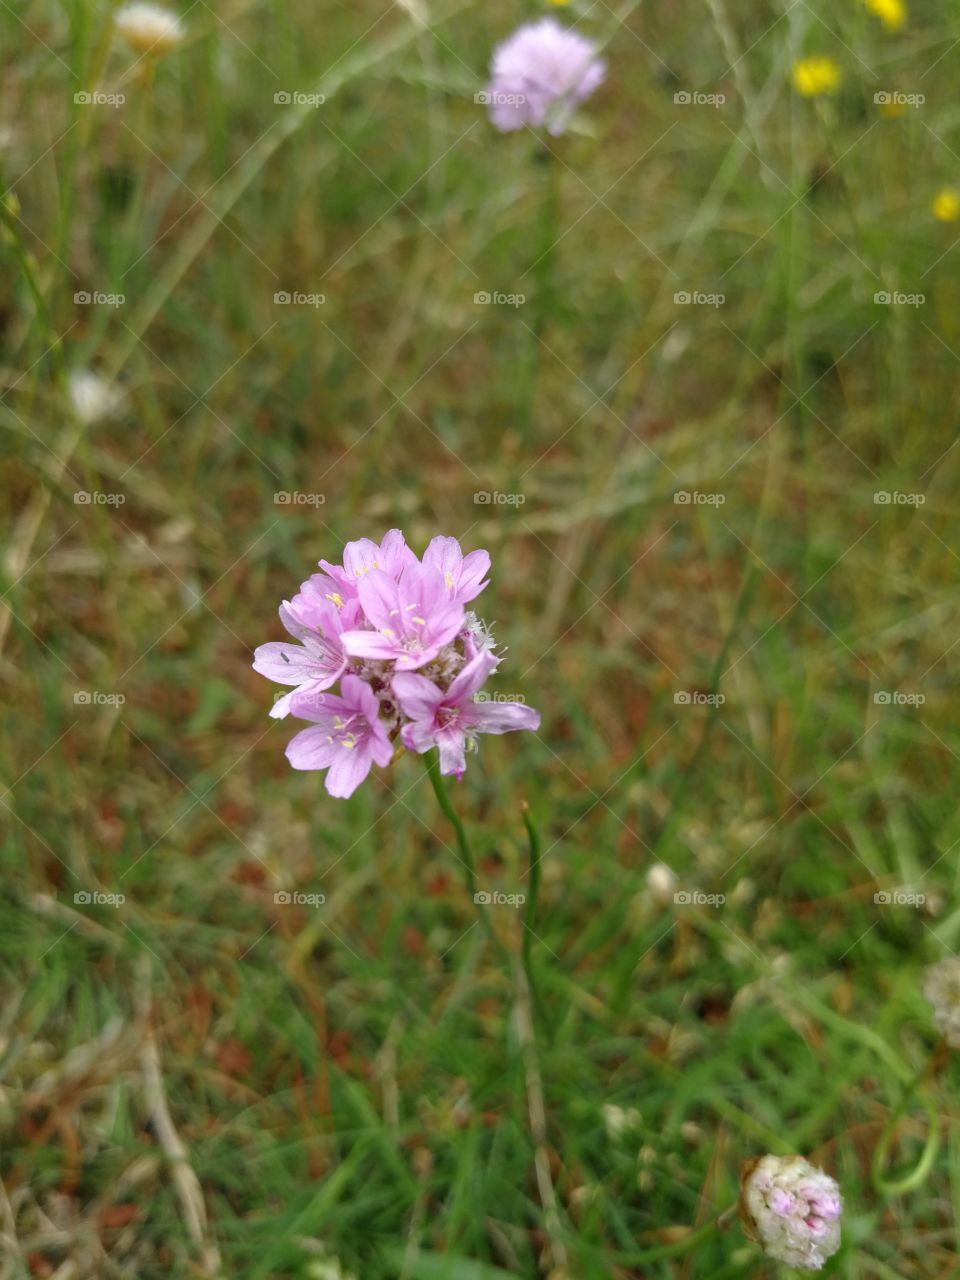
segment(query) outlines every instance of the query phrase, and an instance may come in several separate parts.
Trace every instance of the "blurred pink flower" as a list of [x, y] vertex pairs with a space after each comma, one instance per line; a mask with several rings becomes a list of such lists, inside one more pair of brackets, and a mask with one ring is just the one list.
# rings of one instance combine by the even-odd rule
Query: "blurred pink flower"
[[486, 91], [486, 100], [491, 121], [501, 132], [513, 131], [527, 126], [538, 128], [545, 125], [550, 134], [559, 135], [565, 131], [574, 109], [597, 89], [605, 77], [606, 68], [593, 42], [549, 16], [520, 27], [494, 50], [490, 82]]

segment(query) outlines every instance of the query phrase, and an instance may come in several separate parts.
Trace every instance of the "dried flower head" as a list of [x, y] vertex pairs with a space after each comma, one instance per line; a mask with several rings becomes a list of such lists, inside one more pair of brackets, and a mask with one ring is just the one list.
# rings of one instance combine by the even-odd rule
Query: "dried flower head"
[[120, 34], [135, 51], [142, 54], [164, 55], [182, 43], [187, 33], [178, 15], [160, 6], [150, 3], [131, 3], [119, 9], [114, 16], [115, 27]]
[[960, 1049], [960, 958], [950, 955], [925, 969], [923, 980], [923, 995], [933, 1008], [933, 1023], [951, 1048]]
[[818, 1271], [840, 1246], [840, 1221], [842, 1201], [838, 1184], [833, 1178], [811, 1164], [804, 1157], [768, 1155], [746, 1166], [742, 1180], [740, 1203], [741, 1217], [748, 1235], [759, 1242], [768, 1256], [795, 1268]]
[[486, 99], [491, 120], [495, 127], [504, 132], [545, 126], [550, 134], [558, 135], [564, 132], [575, 108], [598, 88], [605, 76], [605, 64], [597, 56], [597, 49], [593, 42], [548, 16], [537, 21], [523, 25], [494, 50]]
[[482, 688], [500, 663], [489, 627], [464, 607], [486, 587], [490, 556], [483, 549], [464, 555], [456, 538], [434, 537], [420, 560], [406, 544], [402, 533], [394, 528], [378, 544], [366, 538], [346, 544], [342, 565], [320, 560], [321, 571], [302, 584], [299, 594], [280, 606], [280, 620], [295, 642], [274, 642], [258, 647], [253, 665], [258, 672], [292, 689], [275, 702], [271, 715], [282, 718], [290, 713], [313, 723], [290, 741], [286, 754], [294, 769], [327, 769], [325, 784], [330, 795], [349, 797], [375, 765], [389, 764], [397, 741], [418, 754], [437, 748], [441, 773], [463, 777], [466, 752], [476, 749], [479, 734], [539, 728], [540, 715], [522, 702], [489, 695]]
[[812, 57], [797, 61], [792, 67], [792, 80], [795, 88], [803, 97], [814, 97], [835, 92], [841, 84], [841, 73], [839, 65], [830, 57]]

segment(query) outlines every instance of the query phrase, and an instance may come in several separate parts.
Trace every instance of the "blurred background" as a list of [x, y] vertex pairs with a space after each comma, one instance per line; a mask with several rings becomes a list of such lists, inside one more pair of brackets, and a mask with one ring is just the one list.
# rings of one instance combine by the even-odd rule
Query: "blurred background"
[[[108, 0], [0, 2], [3, 506], [3, 901], [0, 907], [0, 1277], [242, 1276], [430, 1280], [775, 1276], [740, 1228], [709, 1230], [736, 1197], [740, 1163], [766, 1152], [801, 1152], [839, 1177], [845, 1196], [844, 1246], [829, 1267], [848, 1279], [955, 1276], [960, 1182], [955, 1063], [938, 1053], [919, 973], [957, 946], [957, 538], [960, 178], [960, 9], [931, 0], [551, 2], [180, 0], [183, 41], [144, 56], [116, 33]], [[453, 799], [471, 834], [484, 890], [515, 896], [528, 886], [524, 801], [541, 833], [543, 881], [532, 943], [534, 1010], [476, 920], [420, 761], [407, 756], [340, 802], [282, 754], [296, 726], [268, 718], [273, 689], [250, 669], [255, 646], [283, 637], [276, 606], [347, 541], [395, 526], [418, 552], [439, 532], [492, 552], [493, 580], [479, 604], [507, 652], [501, 683], [543, 712], [541, 732], [486, 740]], [[604, 46], [607, 80], [562, 138], [496, 133], [482, 103], [492, 49], [523, 21], [548, 14]], [[491, 905], [494, 932], [514, 956], [526, 935], [519, 912]]]

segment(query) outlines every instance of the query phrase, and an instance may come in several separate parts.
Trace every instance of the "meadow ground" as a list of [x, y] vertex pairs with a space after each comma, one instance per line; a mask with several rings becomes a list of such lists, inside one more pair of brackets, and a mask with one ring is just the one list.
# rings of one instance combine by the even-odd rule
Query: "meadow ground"
[[[837, 1176], [845, 1193], [844, 1244], [827, 1269], [846, 1279], [955, 1276], [960, 1189], [957, 1063], [939, 1050], [919, 975], [958, 945], [957, 444], [960, 10], [916, 0], [899, 30], [857, 0], [576, 0], [572, 3], [180, 1], [188, 39], [164, 59], [139, 59], [114, 38], [105, 0], [3, 3], [2, 170], [4, 508], [2, 1006], [0, 1010], [0, 1277], [203, 1276], [463, 1280], [775, 1276], [778, 1266], [717, 1215], [736, 1199], [740, 1164], [765, 1152], [802, 1152]], [[322, 558], [396, 525], [418, 551], [438, 532], [491, 551], [494, 573], [482, 605], [507, 653], [499, 687], [542, 710], [541, 731], [487, 740], [454, 793], [488, 893], [530, 890], [524, 802], [542, 838], [542, 886], [531, 935], [516, 905], [484, 908], [508, 960], [477, 921], [420, 758], [407, 754], [343, 802], [285, 762], [291, 723], [270, 720], [271, 686], [250, 669], [253, 648], [283, 635], [275, 611]], [[547, 12], [606, 45], [607, 80], [563, 138], [497, 134], [479, 103], [493, 46], [524, 19]], [[70, 374], [94, 369], [123, 396], [110, 414], [70, 400]], [[807, 96], [790, 82], [795, 62], [828, 57], [841, 76], [831, 92]], [[516, 961], [527, 938], [534, 991]]]

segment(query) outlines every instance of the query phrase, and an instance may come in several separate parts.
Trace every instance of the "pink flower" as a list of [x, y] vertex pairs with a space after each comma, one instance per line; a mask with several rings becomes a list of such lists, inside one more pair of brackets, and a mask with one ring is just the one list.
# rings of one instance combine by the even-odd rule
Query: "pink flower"
[[349, 796], [366, 777], [373, 764], [389, 764], [397, 740], [420, 754], [437, 747], [443, 773], [464, 774], [466, 752], [475, 748], [479, 734], [539, 728], [540, 715], [523, 705], [485, 699], [480, 687], [500, 663], [489, 626], [463, 605], [475, 599], [486, 586], [491, 556], [483, 549], [464, 554], [456, 538], [439, 536], [429, 543], [421, 563], [397, 529], [389, 531], [380, 543], [365, 538], [346, 544], [342, 565], [320, 561], [320, 568], [280, 610], [281, 621], [294, 640], [264, 644], [255, 651], [254, 669], [292, 690], [276, 700], [271, 716], [295, 715], [315, 725], [296, 734], [286, 750], [291, 764], [299, 770], [327, 770], [326, 789], [334, 796]]
[[588, 39], [551, 18], [547, 17], [520, 27], [494, 50], [490, 83], [486, 95], [490, 118], [495, 127], [504, 132], [517, 130], [527, 126], [538, 128], [545, 124], [549, 133], [556, 135], [564, 133], [574, 109], [598, 88], [605, 76], [605, 65], [597, 56], [596, 46]]
[[278, 642], [263, 644], [256, 649], [253, 666], [256, 671], [279, 684], [295, 686], [293, 691], [277, 699], [270, 713], [273, 718], [282, 718], [290, 713], [292, 701], [297, 692], [320, 692], [334, 685], [346, 668], [347, 660], [341, 637], [344, 626], [354, 626], [360, 614], [359, 605], [354, 603], [341, 612], [335, 605], [322, 599], [311, 599], [302, 592], [291, 602], [284, 602], [279, 611], [284, 628], [302, 643]]
[[379, 702], [369, 685], [355, 675], [345, 675], [341, 682], [341, 696], [328, 693], [298, 693], [293, 696], [293, 713], [300, 718], [312, 721], [316, 727], [302, 730], [287, 745], [286, 756], [294, 768], [304, 770], [327, 769], [325, 785], [330, 796], [348, 798], [365, 779], [374, 763], [384, 767], [392, 758], [393, 748], [379, 716]]
[[452, 537], [436, 536], [429, 544], [423, 556], [423, 565], [426, 570], [438, 572], [443, 581], [449, 598], [457, 602], [464, 603], [474, 599], [487, 585], [486, 575], [490, 568], [490, 556], [486, 550], [477, 550], [464, 557], [458, 540]]
[[418, 563], [415, 554], [407, 547], [402, 531], [392, 528], [379, 545], [366, 538], [347, 543], [344, 550], [342, 567], [323, 560], [319, 562], [320, 567], [335, 581], [346, 599], [355, 596], [359, 582], [372, 570], [380, 569], [396, 580], [405, 566], [412, 563]]
[[403, 714], [410, 719], [401, 731], [401, 740], [408, 749], [422, 754], [434, 747], [438, 747], [441, 773], [462, 777], [465, 770], [465, 753], [468, 748], [475, 748], [477, 733], [501, 734], [515, 730], [536, 730], [540, 724], [540, 714], [525, 705], [511, 702], [477, 701], [475, 695], [498, 664], [498, 659], [489, 652], [482, 652], [468, 663], [445, 691], [424, 676], [401, 672], [394, 676], [391, 686]]
[[443, 578], [414, 561], [403, 568], [397, 581], [382, 569], [370, 568], [359, 581], [358, 598], [372, 630], [351, 630], [344, 632], [342, 639], [345, 650], [351, 657], [395, 662], [397, 671], [416, 669], [435, 658], [442, 647], [454, 639], [463, 628], [465, 617], [462, 605], [448, 599]]

